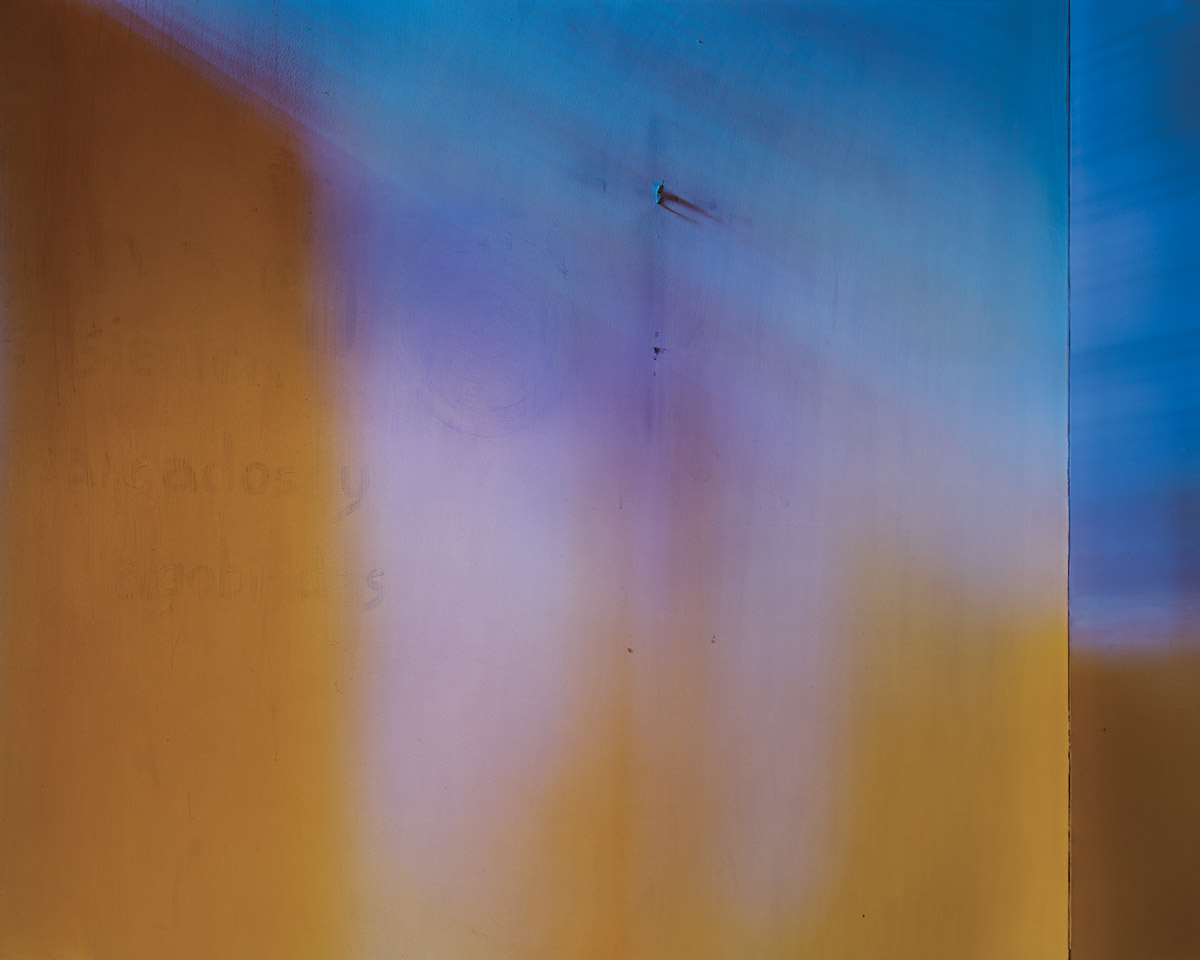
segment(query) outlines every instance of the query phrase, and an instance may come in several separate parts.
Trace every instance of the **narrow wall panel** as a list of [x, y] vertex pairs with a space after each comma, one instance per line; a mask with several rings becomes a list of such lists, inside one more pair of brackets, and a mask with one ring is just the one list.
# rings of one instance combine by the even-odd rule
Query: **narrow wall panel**
[[1072, 504], [1071, 622], [1073, 943], [1078, 960], [1143, 956], [1186, 958], [1200, 953], [1200, 921], [1194, 909], [1200, 887], [1200, 835], [1196, 815], [1200, 786], [1200, 665], [1196, 654], [1200, 477], [1196, 452], [1200, 284], [1194, 226], [1200, 202], [1200, 104], [1197, 100], [1196, 67], [1200, 44], [1200, 12], [1194, 4], [1109, 2], [1077, 5], [1072, 12]]

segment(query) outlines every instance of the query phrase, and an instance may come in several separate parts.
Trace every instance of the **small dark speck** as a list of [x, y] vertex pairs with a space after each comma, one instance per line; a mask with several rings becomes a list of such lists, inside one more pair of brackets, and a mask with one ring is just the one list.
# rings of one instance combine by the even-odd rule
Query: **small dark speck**
[[656, 356], [662, 352], [663, 348], [662, 348], [658, 346], [654, 346], [653, 349], [654, 353]]
[[697, 43], [700, 44], [704, 44], [704, 41], [702, 40], [697, 40]]
[[1102, 728], [1102, 732], [1107, 732], [1107, 728]]
[[632, 653], [633, 652], [632, 648], [627, 648], [627, 652], [630, 653]]

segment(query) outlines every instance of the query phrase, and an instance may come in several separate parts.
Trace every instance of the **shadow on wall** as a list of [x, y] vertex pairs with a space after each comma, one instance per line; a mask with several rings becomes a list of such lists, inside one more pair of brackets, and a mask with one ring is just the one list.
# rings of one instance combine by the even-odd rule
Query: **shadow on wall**
[[1200, 917], [1195, 904], [1200, 882], [1200, 820], [1196, 817], [1200, 783], [1200, 652], [1175, 650], [1114, 654], [1072, 653], [1072, 900], [1073, 954], [1081, 960], [1113, 960], [1136, 956], [1175, 960], [1195, 957], [1200, 938]]
[[[713, 870], [729, 840], [722, 830], [723, 777], [729, 774], [720, 752], [719, 670], [723, 658], [716, 640], [721, 564], [744, 549], [726, 523], [728, 491], [695, 472], [710, 450], [716, 425], [710, 398], [702, 382], [684, 375], [659, 378], [644, 398], [631, 391], [626, 402], [652, 407], [648, 421], [670, 427], [623, 432], [617, 442], [581, 452], [600, 488], [628, 490], [632, 510], [621, 519], [599, 516], [581, 531], [578, 554], [590, 558], [587, 582], [595, 585], [582, 606], [577, 631], [590, 639], [578, 656], [579, 687], [561, 757], [550, 767], [530, 820], [517, 831], [519, 881], [546, 910], [523, 949], [527, 956], [592, 958], [685, 956], [698, 959], [731, 955], [725, 935], [729, 918]], [[603, 542], [605, 528], [612, 553], [604, 560], [588, 544]], [[724, 444], [726, 456], [736, 457], [736, 441]], [[613, 448], [634, 456], [611, 456]]]
[[14, 0], [0, 5], [0, 129], [3, 133], [4, 273], [2, 648], [0, 655], [0, 953], [5, 956], [248, 957], [328, 958], [345, 955], [342, 703], [334, 688], [348, 654], [347, 626], [335, 594], [311, 576], [312, 558], [323, 551], [336, 563], [331, 473], [317, 452], [336, 442], [328, 371], [306, 345], [310, 185], [292, 137], [280, 123], [139, 37], [126, 25], [78, 4]]

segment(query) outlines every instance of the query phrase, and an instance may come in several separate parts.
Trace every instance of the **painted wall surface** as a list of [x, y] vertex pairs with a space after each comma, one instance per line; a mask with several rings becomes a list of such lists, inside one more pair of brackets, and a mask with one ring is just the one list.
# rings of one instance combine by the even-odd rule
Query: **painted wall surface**
[[1200, 6], [1175, 2], [1110, 2], [1072, 5], [1071, 306], [1071, 507], [1072, 897], [1075, 956], [1081, 959], [1138, 957], [1189, 958], [1200, 955], [1200, 919], [1195, 908], [1200, 884], [1200, 657], [1196, 647], [1200, 574], [1200, 421], [1196, 400], [1200, 374], [1200, 261], [1195, 230], [1200, 208]]
[[1066, 492], [1066, 13], [1064, 4], [566, 5], [130, 2], [127, 7], [13, 0], [0, 8], [0, 201], [3, 211], [3, 644], [0, 648], [0, 955], [70, 957], [1059, 958], [1067, 941]]

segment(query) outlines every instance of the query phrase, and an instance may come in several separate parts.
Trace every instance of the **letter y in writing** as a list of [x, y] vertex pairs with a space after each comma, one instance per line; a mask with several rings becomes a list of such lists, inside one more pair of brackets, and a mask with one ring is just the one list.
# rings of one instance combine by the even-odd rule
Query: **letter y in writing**
[[335, 522], [346, 518], [360, 507], [369, 486], [369, 479], [365, 468], [359, 467], [357, 485], [352, 488], [352, 479], [350, 470], [344, 466], [341, 470], [341, 487], [343, 494], [351, 501], [335, 516]]

